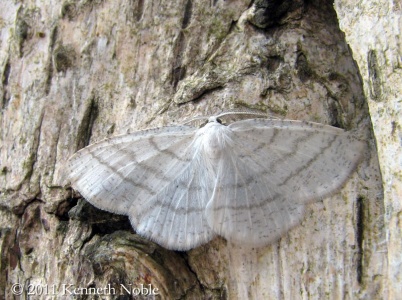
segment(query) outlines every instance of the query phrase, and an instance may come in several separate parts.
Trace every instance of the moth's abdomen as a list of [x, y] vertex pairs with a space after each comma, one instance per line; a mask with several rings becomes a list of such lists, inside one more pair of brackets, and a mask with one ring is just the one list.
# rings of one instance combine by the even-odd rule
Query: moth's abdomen
[[210, 159], [213, 160], [219, 159], [224, 151], [225, 145], [219, 142], [217, 136], [208, 136], [205, 141], [204, 148], [206, 156]]

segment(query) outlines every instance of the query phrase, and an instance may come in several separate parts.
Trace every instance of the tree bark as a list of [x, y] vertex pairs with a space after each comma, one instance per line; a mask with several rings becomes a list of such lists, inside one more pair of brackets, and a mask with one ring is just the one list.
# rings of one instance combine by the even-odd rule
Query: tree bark
[[[364, 91], [369, 107], [378, 153], [383, 185], [383, 199], [381, 205], [385, 208], [383, 217], [384, 223], [382, 231], [387, 233], [384, 237], [381, 246], [374, 251], [384, 253], [385, 261], [376, 274], [382, 274], [384, 287], [383, 298], [396, 299], [400, 298], [402, 293], [402, 274], [401, 270], [402, 254], [402, 212], [402, 180], [401, 171], [402, 167], [401, 132], [402, 117], [401, 110], [402, 80], [401, 61], [402, 45], [400, 32], [402, 28], [402, 1], [335, 1], [335, 5], [340, 21], [340, 25], [351, 48], [361, 74]], [[356, 11], [354, 7], [362, 8]]]
[[[1, 140], [0, 159], [1, 297], [7, 299], [77, 298], [82, 299], [115, 299], [119, 296], [138, 299], [338, 299], [366, 299], [395, 298], [401, 291], [401, 181], [400, 170], [401, 152], [399, 144], [401, 118], [398, 109], [402, 87], [400, 73], [400, 43], [394, 35], [400, 22], [400, 4], [394, 2], [383, 8], [372, 1], [364, 1], [354, 10], [342, 1], [312, 1], [252, 1], [194, 0], [176, 1], [111, 0], [23, 1], [4, 0], [0, 5]], [[169, 251], [135, 234], [127, 217], [99, 211], [59, 181], [63, 165], [72, 154], [89, 144], [107, 137], [140, 129], [181, 123], [189, 118], [200, 115], [212, 115], [232, 108], [260, 110], [276, 117], [319, 122], [350, 130], [367, 141], [364, 159], [344, 188], [332, 197], [311, 205], [301, 225], [290, 231], [277, 242], [262, 249], [235, 248], [221, 237], [188, 252]], [[373, 25], [370, 29], [362, 29], [366, 23]], [[383, 37], [379, 24], [389, 38]], [[393, 16], [387, 22], [384, 15]]]

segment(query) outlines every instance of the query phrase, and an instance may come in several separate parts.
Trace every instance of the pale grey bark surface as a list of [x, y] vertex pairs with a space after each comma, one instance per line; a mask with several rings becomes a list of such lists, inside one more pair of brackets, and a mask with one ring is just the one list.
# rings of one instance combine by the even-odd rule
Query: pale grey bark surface
[[[352, 50], [362, 77], [364, 91], [368, 104], [378, 151], [384, 192], [384, 227], [386, 234], [385, 247], [381, 249], [387, 255], [383, 273], [385, 289], [384, 296], [393, 299], [401, 298], [402, 292], [402, 158], [402, 133], [401, 129], [402, 119], [401, 107], [402, 91], [402, 38], [400, 33], [402, 28], [402, 1], [367, 1], [335, 1], [335, 5], [340, 21], [340, 27], [345, 33], [346, 39]], [[359, 10], [353, 9], [359, 6]]]
[[[383, 151], [380, 171], [367, 101], [369, 97], [370, 113], [380, 90], [400, 82], [400, 68], [386, 69], [396, 79], [391, 83], [365, 72], [368, 59], [376, 73], [384, 66], [375, 62], [383, 57], [369, 48], [360, 49], [358, 35], [344, 29], [351, 12], [338, 1], [335, 9], [329, 1], [196, 1], [145, 1], [141, 0], [97, 1], [24, 1], [5, 0], [0, 3], [0, 95], [1, 103], [0, 161], [1, 295], [9, 299], [28, 299], [27, 285], [49, 287], [48, 294], [58, 298], [71, 297], [62, 285], [81, 288], [113, 286], [119, 294], [121, 284], [134, 287], [149, 284], [160, 291], [156, 299], [235, 299], [241, 290], [254, 299], [384, 299], [400, 290], [400, 256], [400, 208], [395, 203], [397, 190], [392, 184], [384, 186], [387, 192], [384, 199], [383, 186], [398, 170]], [[127, 218], [99, 211], [66, 187], [62, 187], [59, 179], [63, 165], [70, 155], [88, 144], [119, 133], [176, 123], [197, 115], [210, 115], [231, 108], [254, 108], [280, 117], [320, 122], [344, 128], [367, 140], [367, 150], [357, 171], [340, 193], [310, 206], [304, 221], [275, 244], [247, 253], [233, 249], [220, 238], [186, 253], [168, 251], [134, 234]], [[388, 144], [386, 132], [375, 130], [376, 140], [381, 142], [382, 152]], [[368, 0], [356, 14], [374, 14]], [[13, 295], [12, 285], [19, 283], [24, 289], [21, 296]], [[394, 134], [400, 135], [399, 121], [395, 119]], [[245, 288], [233, 283], [240, 278], [245, 280]], [[388, 207], [394, 207], [388, 218], [383, 218]], [[91, 299], [92, 296], [76, 295], [77, 299]], [[239, 270], [244, 261], [252, 266]], [[398, 100], [396, 90], [387, 92]], [[340, 24], [352, 49], [346, 43]], [[367, 84], [371, 80], [372, 96]]]

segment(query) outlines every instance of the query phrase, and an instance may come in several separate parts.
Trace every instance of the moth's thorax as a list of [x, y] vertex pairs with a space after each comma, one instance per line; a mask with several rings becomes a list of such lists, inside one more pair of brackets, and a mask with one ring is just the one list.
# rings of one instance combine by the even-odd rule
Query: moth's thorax
[[201, 129], [199, 133], [200, 142], [205, 153], [207, 157], [214, 160], [219, 159], [226, 150], [230, 143], [232, 130], [226, 126], [222, 125], [218, 121], [214, 120], [209, 120], [211, 121]]

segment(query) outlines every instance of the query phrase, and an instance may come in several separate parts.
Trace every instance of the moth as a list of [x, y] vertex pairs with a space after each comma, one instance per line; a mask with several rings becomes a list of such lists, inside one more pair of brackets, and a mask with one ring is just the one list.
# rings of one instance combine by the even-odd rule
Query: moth
[[191, 126], [173, 126], [144, 130], [109, 138], [84, 148], [71, 157], [66, 164], [64, 171], [65, 180], [88, 201], [98, 208], [111, 212], [128, 216], [136, 232], [168, 249], [187, 250], [208, 242], [217, 235], [223, 236], [227, 241], [259, 247], [272, 243], [301, 221], [308, 203], [322, 199], [334, 193], [341, 188], [356, 167], [362, 155], [364, 143], [343, 130], [335, 127], [309, 122], [260, 118], [237, 121], [225, 127], [220, 120], [221, 115], [210, 117], [204, 127], [198, 128]]

